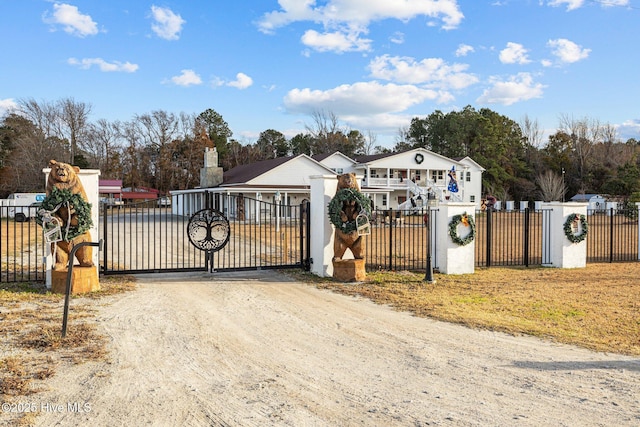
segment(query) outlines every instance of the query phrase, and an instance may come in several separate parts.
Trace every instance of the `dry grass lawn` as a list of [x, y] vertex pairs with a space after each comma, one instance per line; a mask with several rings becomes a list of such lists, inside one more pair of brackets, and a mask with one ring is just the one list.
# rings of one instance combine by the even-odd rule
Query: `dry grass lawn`
[[[25, 402], [23, 397], [38, 393], [42, 388], [42, 381], [54, 375], [58, 369], [62, 369], [69, 364], [76, 364], [91, 360], [103, 360], [107, 354], [104, 338], [98, 334], [92, 321], [95, 311], [82, 299], [97, 298], [133, 289], [134, 283], [130, 277], [107, 277], [100, 280], [102, 290], [80, 297], [74, 297], [70, 304], [67, 332], [64, 340], [61, 335], [64, 301], [64, 295], [48, 293], [43, 284], [38, 285], [5, 283], [0, 284], [0, 401], [11, 403]], [[32, 425], [36, 414], [32, 412], [24, 412], [17, 414], [1, 414], [0, 424], [9, 417], [12, 425]]]
[[622, 263], [618, 264], [590, 264], [584, 269], [522, 268], [493, 268], [477, 269], [473, 275], [434, 275], [435, 283], [430, 285], [424, 281], [425, 273], [396, 272], [392, 273], [382, 272], [368, 273], [366, 282], [359, 283], [339, 283], [307, 274], [301, 279], [313, 282], [319, 287], [350, 295], [367, 297], [377, 303], [390, 305], [398, 310], [411, 312], [418, 316], [462, 324], [474, 328], [481, 328], [515, 334], [527, 334], [603, 352], [640, 355], [640, 263]]

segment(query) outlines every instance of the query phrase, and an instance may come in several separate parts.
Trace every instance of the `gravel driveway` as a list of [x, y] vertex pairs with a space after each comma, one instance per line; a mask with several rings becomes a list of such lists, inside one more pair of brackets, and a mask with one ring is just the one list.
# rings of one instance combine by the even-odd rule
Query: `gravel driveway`
[[[412, 316], [366, 300], [344, 296], [293, 281], [272, 271], [234, 273], [140, 276], [137, 290], [97, 301], [99, 328], [108, 338], [109, 362], [90, 362], [61, 371], [47, 383], [51, 388], [36, 396], [44, 402], [65, 407], [61, 412], [43, 412], [37, 419], [40, 426], [145, 426], [262, 426], [267, 425], [318, 426], [640, 426], [640, 361], [636, 358], [599, 353], [525, 337], [476, 330]], [[75, 404], [78, 411], [68, 410], [68, 403]]]

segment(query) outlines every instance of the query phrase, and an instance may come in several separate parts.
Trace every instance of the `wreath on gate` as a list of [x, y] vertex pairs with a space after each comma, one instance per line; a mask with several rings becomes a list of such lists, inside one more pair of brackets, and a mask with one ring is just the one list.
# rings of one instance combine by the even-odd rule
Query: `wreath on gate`
[[74, 194], [68, 189], [59, 189], [54, 187], [49, 195], [45, 197], [37, 214], [36, 221], [39, 225], [43, 226], [43, 216], [46, 214], [54, 215], [62, 206], [66, 207], [69, 212], [73, 211], [77, 219], [78, 224], [74, 226], [70, 225], [68, 220], [67, 224], [63, 224], [63, 240], [70, 241], [86, 232], [92, 227], [93, 223], [91, 217], [91, 205], [79, 194]]
[[356, 231], [357, 229], [356, 219], [350, 220], [343, 222], [341, 216], [344, 202], [351, 202], [356, 201], [360, 208], [359, 213], [363, 213], [368, 217], [371, 215], [370, 200], [362, 193], [354, 189], [346, 188], [337, 191], [335, 195], [328, 205], [328, 211], [330, 222], [344, 233], [348, 234]]
[[[573, 213], [569, 215], [563, 226], [564, 233], [568, 240], [573, 243], [578, 243], [582, 241], [586, 238], [588, 231], [588, 226], [587, 219], [585, 215]], [[580, 228], [580, 232], [576, 235], [574, 231], [574, 226], [577, 226], [579, 224]]]
[[[461, 215], [454, 215], [451, 220], [449, 224], [449, 234], [453, 242], [461, 246], [466, 245], [470, 243], [475, 239], [476, 231], [476, 227], [474, 219], [465, 212]], [[471, 228], [469, 232], [463, 239], [458, 235], [458, 231], [457, 229], [459, 224], [463, 224], [463, 225]]]

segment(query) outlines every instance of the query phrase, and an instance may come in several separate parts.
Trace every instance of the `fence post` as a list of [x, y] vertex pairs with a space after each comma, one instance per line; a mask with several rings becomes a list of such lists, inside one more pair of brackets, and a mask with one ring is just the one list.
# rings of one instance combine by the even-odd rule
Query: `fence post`
[[389, 208], [388, 212], [389, 224], [389, 248], [388, 246], [389, 252], [388, 251], [389, 257], [389, 266], [388, 264], [389, 271], [393, 270], [393, 225], [394, 223], [392, 214], [393, 209]]
[[486, 267], [490, 267], [492, 262], [491, 258], [492, 246], [492, 233], [493, 209], [487, 209], [486, 212], [487, 216], [486, 219], [487, 223], [486, 230], [486, 237], [485, 248], [486, 252], [485, 256], [486, 260]]
[[549, 202], [544, 205], [551, 210], [549, 216], [545, 217], [549, 222], [549, 227], [548, 246], [543, 240], [543, 248], [549, 250], [548, 254], [543, 254], [543, 260], [547, 259], [551, 262], [547, 266], [562, 268], [584, 268], [586, 265], [586, 240], [576, 243], [572, 243], [566, 236], [564, 230], [564, 225], [570, 214], [587, 215], [587, 203], [580, 203], [570, 202], [566, 203], [556, 202]]
[[333, 256], [334, 228], [329, 219], [327, 208], [336, 191], [336, 179], [335, 175], [312, 175], [310, 178], [310, 209], [308, 213], [309, 218], [309, 222], [313, 221], [313, 228], [310, 227], [312, 235], [307, 236], [310, 240], [310, 272], [321, 277], [333, 277], [333, 265], [332, 260]]
[[637, 230], [638, 238], [638, 260], [640, 260], [640, 203], [638, 202], [635, 203], [636, 207], [636, 212], [638, 224], [638, 232]]
[[457, 202], [440, 203], [437, 213], [437, 228], [436, 233], [440, 236], [444, 236], [439, 239], [437, 251], [438, 267], [440, 273], [447, 274], [473, 274], [475, 265], [475, 239], [465, 245], [460, 245], [452, 240], [449, 234], [449, 228], [454, 216], [466, 214], [471, 217], [475, 217], [475, 204], [471, 203]]
[[609, 262], [611, 263], [613, 262], [614, 254], [614, 209], [610, 207], [610, 220], [609, 251]]
[[529, 265], [529, 249], [530, 227], [530, 208], [526, 207], [524, 213], [524, 246], [523, 250], [524, 264], [527, 268]]

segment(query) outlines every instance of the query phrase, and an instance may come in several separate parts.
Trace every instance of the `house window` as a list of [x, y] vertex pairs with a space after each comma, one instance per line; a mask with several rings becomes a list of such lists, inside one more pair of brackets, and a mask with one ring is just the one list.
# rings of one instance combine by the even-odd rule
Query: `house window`
[[466, 174], [466, 181], [469, 182], [471, 181], [471, 172], [467, 171]]
[[378, 177], [377, 172], [375, 169], [371, 169], [370, 171], [370, 175], [372, 178], [376, 178]]
[[339, 174], [343, 174], [343, 168], [333, 168], [333, 171]]
[[431, 173], [431, 179], [436, 182], [438, 181], [442, 181], [444, 178], [444, 171], [442, 170], [432, 170]]
[[420, 170], [416, 170], [414, 176], [416, 181], [420, 181], [421, 179], [421, 172]]
[[470, 195], [470, 202], [473, 203], [475, 202], [475, 195]]
[[387, 206], [387, 195], [385, 194], [383, 195], [382, 196], [382, 206]]

